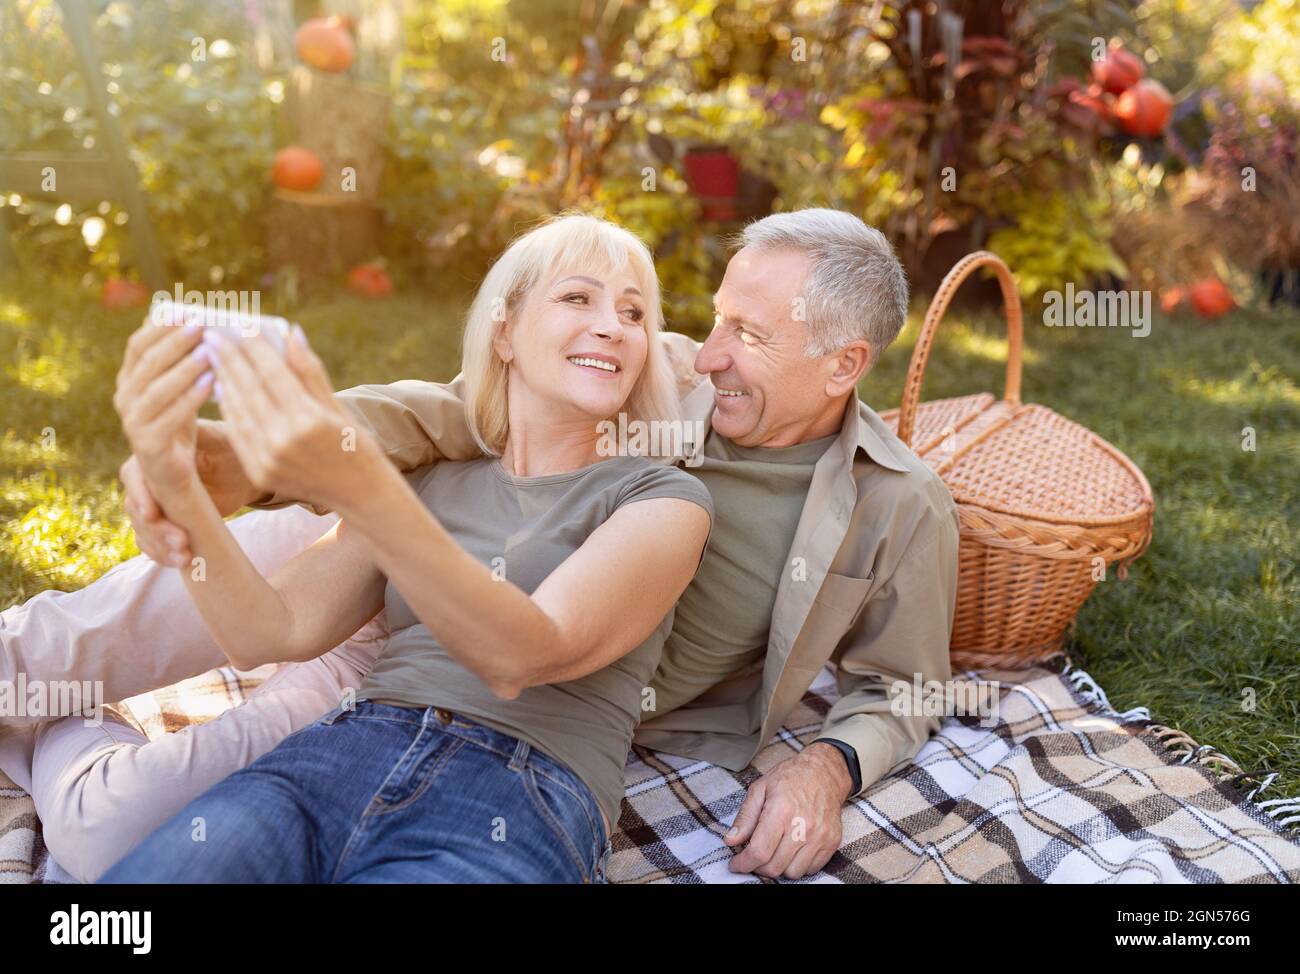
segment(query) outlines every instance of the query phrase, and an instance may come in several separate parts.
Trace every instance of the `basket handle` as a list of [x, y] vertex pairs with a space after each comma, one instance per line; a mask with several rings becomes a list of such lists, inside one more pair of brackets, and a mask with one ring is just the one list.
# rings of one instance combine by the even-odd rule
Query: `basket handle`
[[932, 299], [908, 368], [898, 421], [897, 435], [905, 445], [910, 447], [925, 369], [937, 328], [958, 287], [976, 268], [990, 265], [995, 270], [1001, 290], [1007, 323], [1009, 349], [1003, 399], [1019, 404], [1022, 360], [1022, 309], [1011, 272], [1003, 260], [991, 251], [978, 251], [965, 256], [948, 272]]

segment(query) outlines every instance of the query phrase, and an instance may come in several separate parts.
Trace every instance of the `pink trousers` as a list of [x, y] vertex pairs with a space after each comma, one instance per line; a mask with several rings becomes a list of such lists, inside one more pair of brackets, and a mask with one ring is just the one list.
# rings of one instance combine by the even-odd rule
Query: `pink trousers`
[[[93, 881], [193, 798], [339, 704], [347, 687], [357, 687], [373, 664], [388, 634], [382, 613], [344, 643], [314, 661], [284, 664], [243, 703], [214, 719], [153, 740], [107, 711], [101, 723], [78, 716], [0, 716], [0, 770], [32, 794], [47, 846], [57, 862], [78, 880]], [[178, 572], [140, 556], [119, 565], [88, 587], [72, 593], [46, 592], [0, 613], [0, 682], [101, 681], [103, 702], [115, 702], [195, 676], [227, 663], [189, 598]], [[293, 507], [246, 514], [229, 523], [242, 548], [263, 574], [271, 574], [327, 531], [336, 519]]]

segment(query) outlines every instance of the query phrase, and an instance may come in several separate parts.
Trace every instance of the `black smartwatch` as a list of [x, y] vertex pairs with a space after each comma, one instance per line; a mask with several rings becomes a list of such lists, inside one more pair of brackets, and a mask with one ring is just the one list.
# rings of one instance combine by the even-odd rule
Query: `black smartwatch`
[[833, 745], [840, 751], [846, 763], [852, 779], [852, 789], [849, 796], [856, 795], [862, 788], [860, 767], [855, 749], [846, 743], [837, 739], [819, 738], [817, 742]]

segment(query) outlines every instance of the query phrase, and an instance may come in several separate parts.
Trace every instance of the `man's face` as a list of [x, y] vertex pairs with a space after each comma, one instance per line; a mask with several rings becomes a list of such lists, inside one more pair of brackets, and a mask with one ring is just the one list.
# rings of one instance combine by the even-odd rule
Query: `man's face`
[[715, 326], [695, 359], [695, 371], [708, 375], [715, 389], [712, 425], [717, 432], [741, 446], [776, 448], [823, 436], [838, 429], [843, 407], [839, 355], [810, 358], [803, 352], [807, 335], [803, 318], [801, 292], [812, 266], [808, 256], [793, 250], [756, 250], [746, 247], [732, 257], [715, 298]]

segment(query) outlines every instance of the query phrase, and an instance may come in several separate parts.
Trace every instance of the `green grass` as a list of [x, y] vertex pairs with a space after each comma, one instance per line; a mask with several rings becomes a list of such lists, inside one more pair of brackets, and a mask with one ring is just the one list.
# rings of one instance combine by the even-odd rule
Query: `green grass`
[[[73, 589], [88, 583], [122, 559], [138, 553], [122, 508], [117, 472], [127, 447], [110, 400], [125, 341], [141, 320], [142, 312], [107, 312], [70, 286], [32, 282], [18, 287], [12, 281], [0, 288], [0, 400], [3, 404], [3, 437], [0, 441], [0, 606], [20, 601], [46, 588]], [[457, 370], [462, 301], [410, 295], [375, 303], [344, 296], [297, 315], [339, 386], [417, 376], [446, 380]], [[215, 407], [207, 406], [204, 414], [216, 417]]]
[[[1147, 706], [1153, 717], [1221, 750], [1249, 771], [1267, 767], [1282, 775], [1262, 798], [1300, 794], [1300, 585], [1295, 534], [1300, 521], [1300, 315], [1242, 312], [1215, 324], [1188, 318], [1157, 318], [1148, 337], [1135, 340], [1125, 329], [1048, 329], [1029, 308], [1023, 398], [1049, 406], [1098, 432], [1126, 452], [1147, 473], [1157, 500], [1155, 540], [1124, 582], [1111, 576], [1097, 588], [1079, 618], [1071, 654], [1104, 687], [1117, 710]], [[0, 446], [0, 606], [20, 601], [45, 588], [76, 589], [135, 551], [115, 475], [126, 448], [110, 400], [123, 344], [140, 314], [105, 312], [75, 289], [56, 282], [30, 282], [0, 290], [0, 393], [5, 431]], [[460, 319], [467, 296], [459, 293], [435, 296], [407, 294], [372, 303], [343, 297], [297, 315], [339, 386], [415, 377], [446, 380], [457, 370]], [[941, 331], [924, 386], [927, 399], [1001, 387], [1005, 343], [998, 317], [952, 312]], [[880, 411], [896, 405], [916, 329], [915, 319], [863, 385], [864, 398]], [[1255, 428], [1256, 451], [1242, 450], [1242, 428]], [[1242, 707], [1246, 690], [1254, 693], [1254, 710]]]

